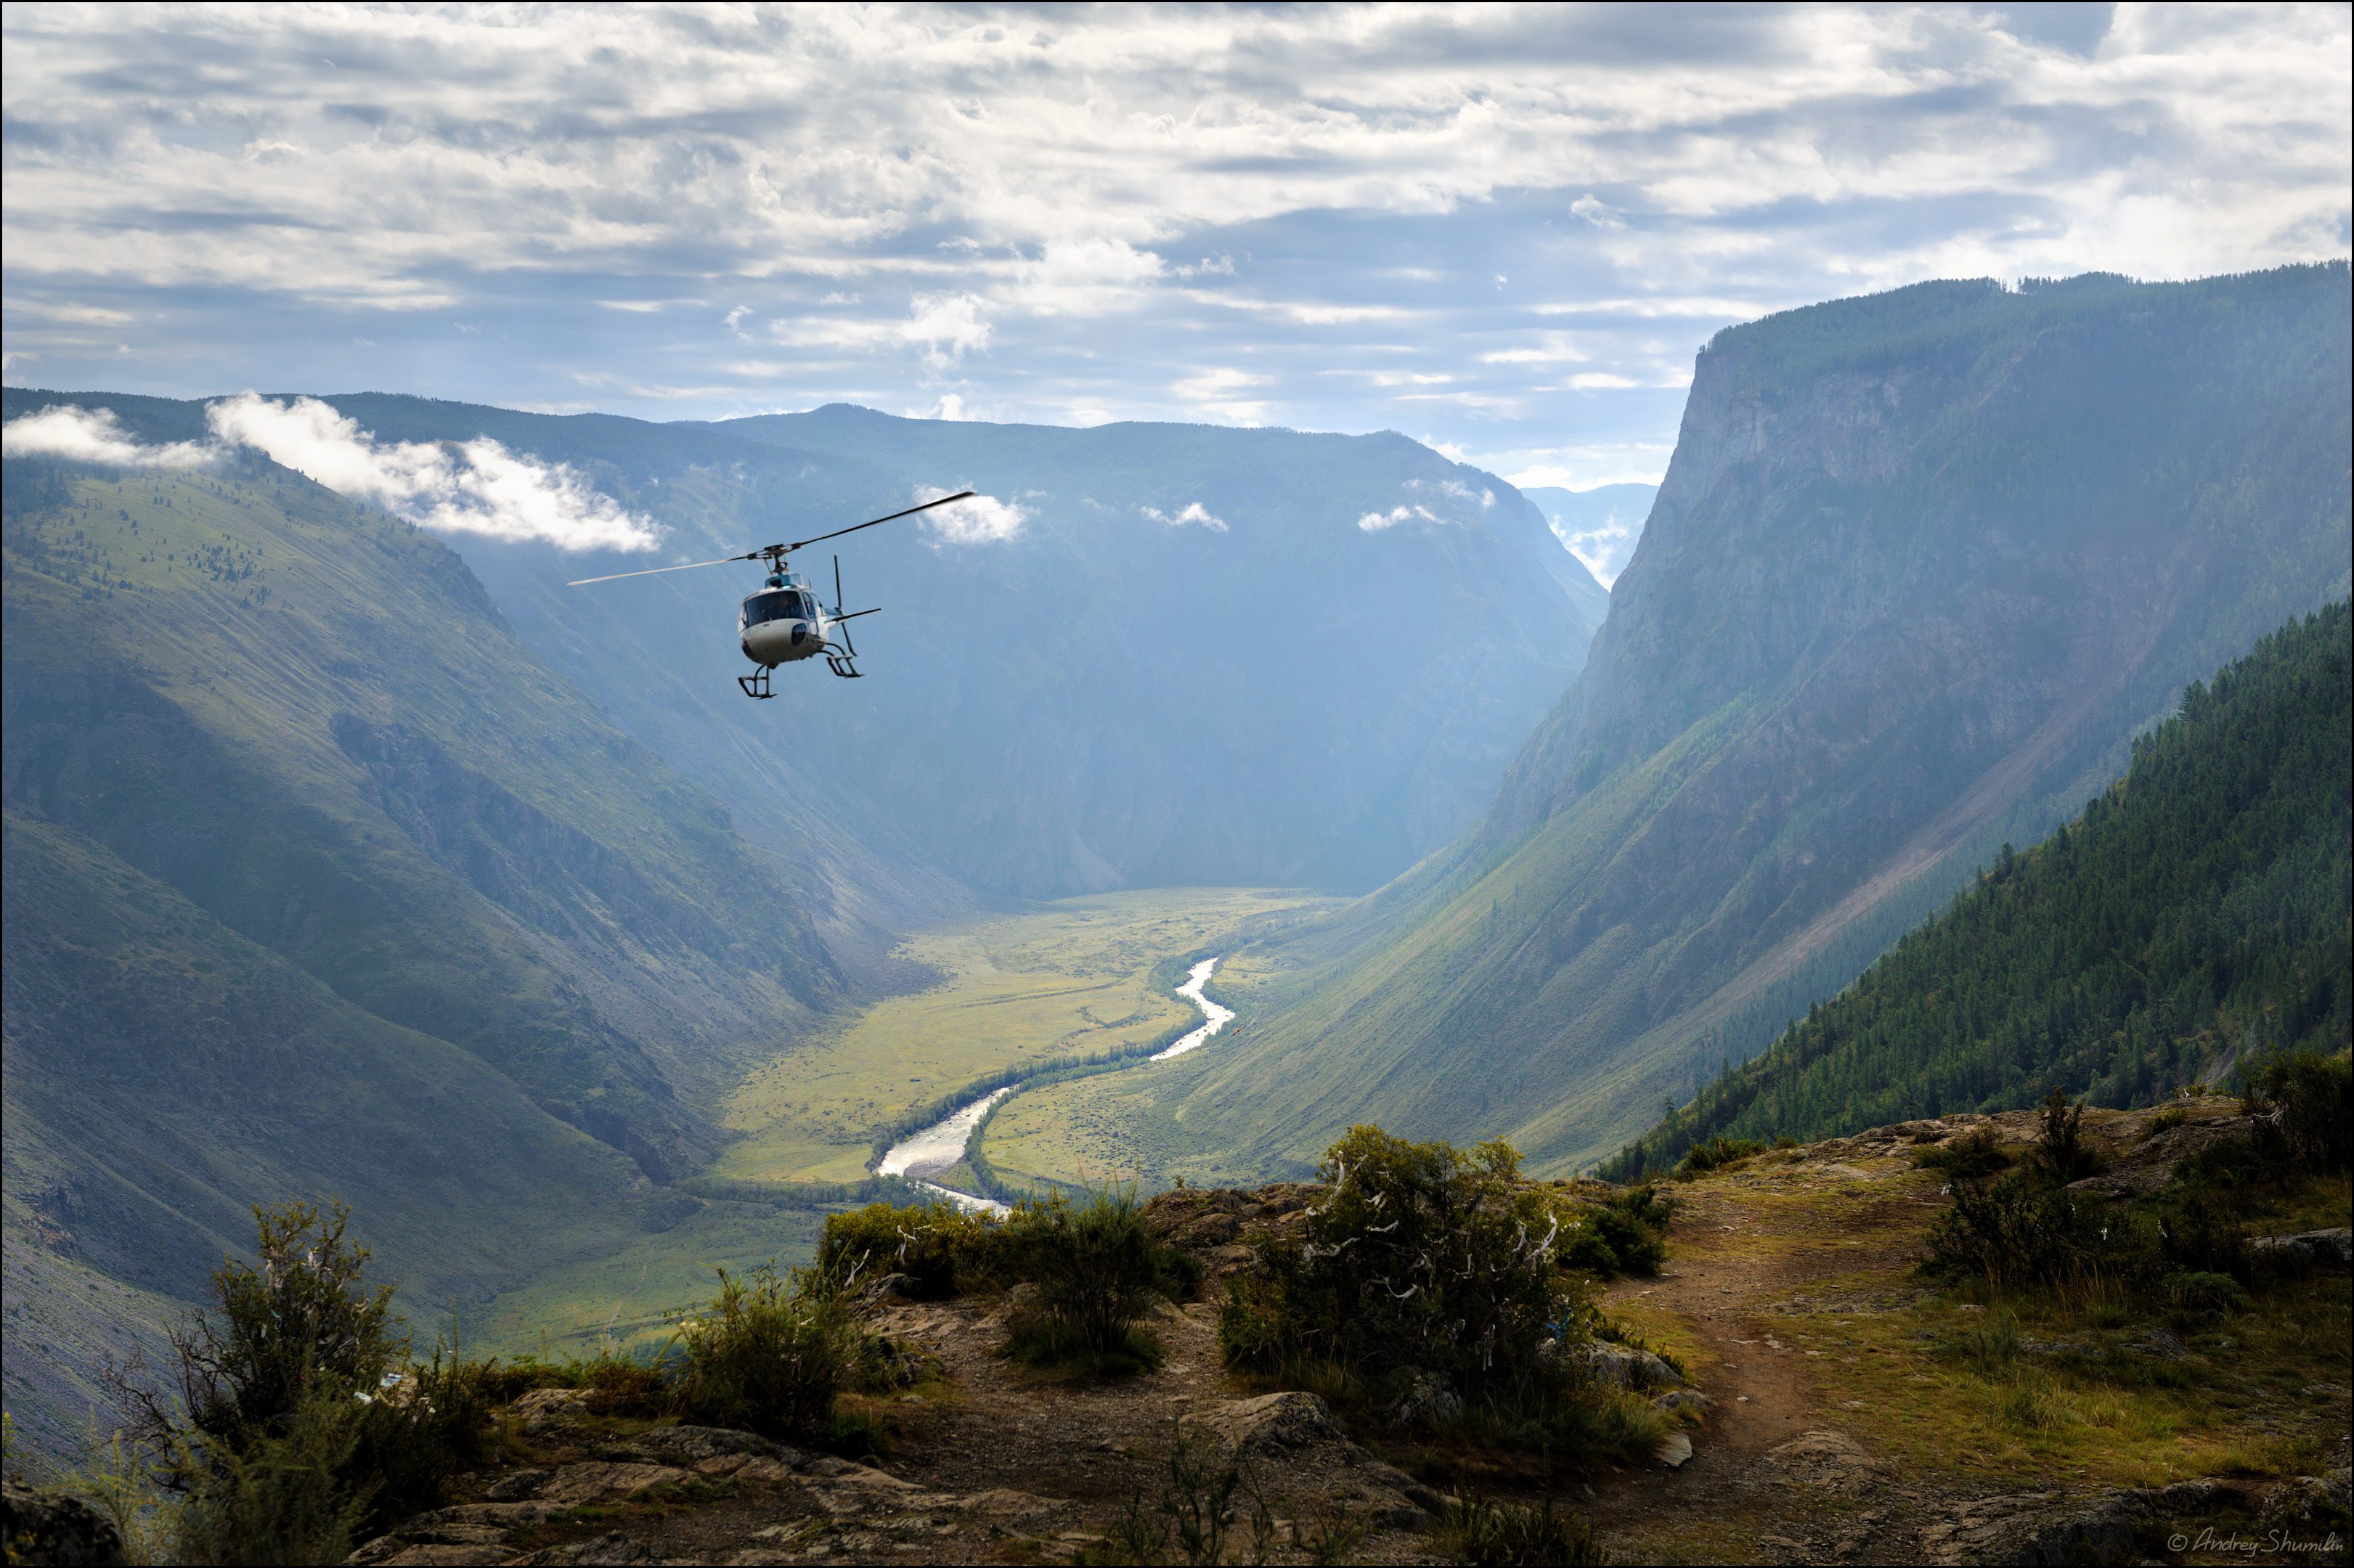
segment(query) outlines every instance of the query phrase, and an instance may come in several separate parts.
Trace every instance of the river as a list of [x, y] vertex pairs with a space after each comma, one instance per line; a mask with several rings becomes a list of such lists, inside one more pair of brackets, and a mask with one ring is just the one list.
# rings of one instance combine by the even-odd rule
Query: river
[[[1002, 1215], [1010, 1212], [1006, 1205], [985, 1197], [959, 1192], [926, 1179], [960, 1162], [978, 1126], [997, 1105], [1019, 1087], [1019, 1084], [997, 1088], [957, 1108], [948, 1116], [890, 1147], [874, 1168], [878, 1176], [903, 1176], [964, 1210]], [[1175, 993], [1192, 1002], [1202, 1013], [1205, 1022], [1167, 1047], [1137, 1065], [1171, 1059], [1199, 1048], [1235, 1017], [1235, 1012], [1204, 994], [1204, 989], [1218, 960], [1214, 956], [1196, 962]]]

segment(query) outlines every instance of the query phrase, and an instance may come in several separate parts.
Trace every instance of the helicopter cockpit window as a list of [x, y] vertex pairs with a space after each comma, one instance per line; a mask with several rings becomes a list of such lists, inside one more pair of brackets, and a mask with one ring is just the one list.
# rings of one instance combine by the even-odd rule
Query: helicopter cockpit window
[[801, 595], [790, 589], [754, 596], [745, 607], [745, 623], [748, 627], [777, 620], [807, 619], [808, 613]]

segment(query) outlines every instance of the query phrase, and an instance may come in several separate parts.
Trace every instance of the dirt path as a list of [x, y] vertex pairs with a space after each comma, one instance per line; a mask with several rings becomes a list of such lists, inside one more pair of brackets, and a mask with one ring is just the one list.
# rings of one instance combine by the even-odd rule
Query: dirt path
[[1808, 1561], [1882, 1555], [1896, 1544], [1880, 1530], [1889, 1510], [1871, 1505], [1882, 1467], [1846, 1430], [1847, 1412], [1829, 1404], [1808, 1370], [1810, 1352], [1786, 1341], [1787, 1323], [1770, 1309], [1842, 1278], [1861, 1274], [1902, 1275], [1932, 1202], [1917, 1192], [1867, 1197], [1828, 1213], [1800, 1194], [1875, 1181], [1852, 1166], [1808, 1163], [1681, 1189], [1669, 1265], [1658, 1278], [1618, 1280], [1606, 1294], [1611, 1311], [1678, 1350], [1714, 1406], [1693, 1437], [1694, 1457], [1675, 1473], [1626, 1473], [1596, 1489], [1596, 1533], [1634, 1561]]

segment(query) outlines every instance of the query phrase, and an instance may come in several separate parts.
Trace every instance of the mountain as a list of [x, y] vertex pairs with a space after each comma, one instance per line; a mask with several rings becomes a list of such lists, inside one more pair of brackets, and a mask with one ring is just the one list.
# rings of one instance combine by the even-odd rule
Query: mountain
[[1089, 1104], [1180, 1171], [1271, 1168], [1310, 1157], [1338, 1128], [1371, 1119], [1417, 1135], [1500, 1135], [1556, 1171], [1605, 1155], [1819, 999], [1836, 992], [2007, 842], [2036, 841], [2125, 768], [2131, 736], [2166, 715], [2184, 683], [2243, 652], [2285, 619], [2347, 594], [2349, 574], [2348, 270], [2342, 262], [2171, 285], [2094, 276], [2008, 291], [1994, 282], [1940, 282], [1787, 313], [1720, 334], [1701, 355], [1673, 461], [1582, 679], [1529, 740], [1477, 832], [1317, 933], [1254, 957], [1261, 980], [1234, 1045], [1152, 1079], [1102, 1080]]
[[[1051, 896], [1129, 885], [1281, 884], [1362, 891], [1387, 879], [1470, 826], [1521, 741], [1580, 670], [1608, 597], [1509, 484], [1392, 433], [1359, 437], [1130, 423], [1084, 429], [903, 419], [845, 406], [711, 426], [530, 414], [397, 396], [334, 395], [325, 400], [383, 442], [493, 440], [574, 471], [669, 532], [659, 555], [560, 555], [547, 546], [453, 534], [450, 541], [525, 642], [657, 753], [732, 808], [743, 831], [823, 888], [821, 927], [853, 970], [881, 965], [878, 932], [970, 908], [970, 895]], [[812, 665], [782, 673], [774, 703], [748, 704], [737, 688], [736, 603], [758, 577], [748, 566], [569, 588], [567, 579], [726, 555], [777, 539], [807, 536], [964, 486], [991, 493], [996, 531], [960, 536], [913, 519], [811, 551], [797, 563], [830, 590], [835, 549], [854, 606], [885, 609], [855, 628], [864, 679], [840, 683]], [[50, 400], [109, 408], [155, 441], [202, 436], [201, 404], [10, 390], [10, 417]]]
[[1847, 990], [1793, 1025], [1760, 1057], [1734, 1068], [1623, 1153], [1608, 1174], [1622, 1179], [1674, 1163], [1691, 1145], [1714, 1137], [1820, 1139], [1899, 1120], [2026, 1107], [2054, 1088], [2115, 1107], [2147, 1104], [2189, 1083], [2218, 1080], [2234, 1061], [2283, 1049], [2330, 1054], [2352, 1044], [2349, 885], [2354, 885], [2354, 640], [2344, 601], [2269, 636], [2248, 656], [2187, 691], [2179, 714], [2134, 743], [2131, 770], [2040, 846], [2000, 856], [1950, 907], [1906, 936]]
[[892, 504], [914, 483], [980, 489], [1025, 511], [1020, 533], [1001, 544], [954, 547], [916, 532], [843, 545], [850, 599], [888, 610], [856, 634], [872, 653], [855, 698], [798, 681], [786, 717], [819, 768], [881, 804], [943, 864], [981, 887], [1034, 896], [1132, 885], [1274, 884], [1362, 889], [1393, 875], [1468, 827], [1521, 738], [1579, 670], [1607, 597], [1509, 484], [1392, 433], [1356, 437], [1147, 423], [1076, 429], [903, 419], [839, 404], [808, 413], [727, 421], [725, 433], [894, 475]]
[[160, 1303], [188, 1298], [223, 1251], [250, 1239], [247, 1203], [340, 1195], [364, 1209], [366, 1235], [429, 1310], [514, 1283], [540, 1266], [670, 1224], [693, 1204], [651, 1185], [699, 1168], [729, 1139], [716, 1116], [741, 1070], [865, 994], [832, 955], [791, 865], [738, 837], [726, 808], [627, 736], [522, 644], [461, 559], [435, 538], [249, 454], [203, 471], [143, 472], [12, 457], [5, 485], [5, 1167], [10, 1379], [73, 1411], [90, 1368], [74, 1303], [85, 1288], [122, 1294], [151, 1325]]
[[1536, 506], [1565, 546], [1606, 587], [1624, 568], [1633, 554], [1659, 487], [1639, 483], [1616, 483], [1577, 491], [1558, 487], [1522, 487], [1522, 494]]

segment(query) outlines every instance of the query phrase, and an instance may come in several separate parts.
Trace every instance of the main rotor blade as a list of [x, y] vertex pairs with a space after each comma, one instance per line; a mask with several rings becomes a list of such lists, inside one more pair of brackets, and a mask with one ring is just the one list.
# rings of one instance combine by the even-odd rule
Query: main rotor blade
[[758, 551], [754, 553], [696, 563], [689, 563], [658, 568], [652, 568], [567, 582], [565, 586], [584, 586], [646, 575], [656, 575], [665, 572], [748, 561], [758, 557]]
[[843, 529], [794, 543], [783, 547], [787, 553], [799, 550], [808, 546], [936, 507], [971, 497], [978, 493], [967, 491], [924, 503], [907, 509]]

